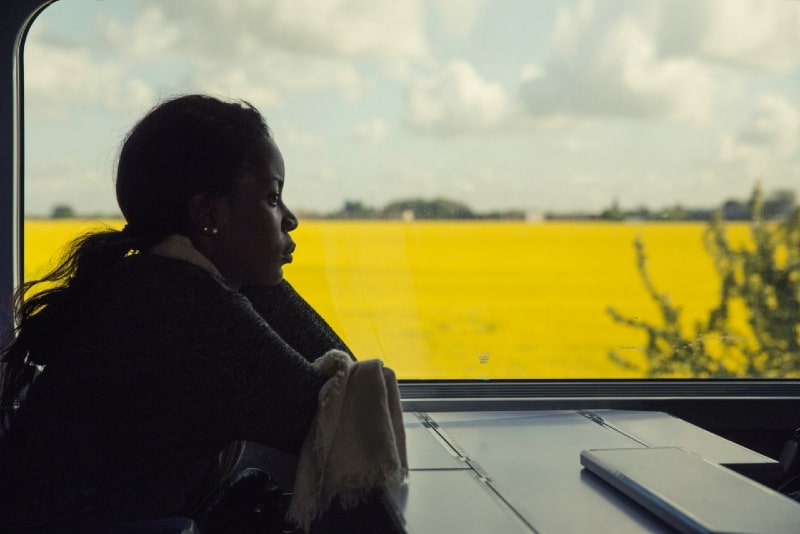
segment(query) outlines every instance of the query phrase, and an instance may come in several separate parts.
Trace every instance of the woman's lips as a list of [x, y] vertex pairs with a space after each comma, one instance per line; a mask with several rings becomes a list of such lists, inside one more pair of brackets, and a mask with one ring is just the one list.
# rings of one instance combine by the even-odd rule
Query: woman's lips
[[282, 255], [282, 260], [283, 258], [284, 263], [291, 263], [293, 260], [293, 253], [296, 248], [296, 244], [292, 242], [289, 246], [287, 246]]

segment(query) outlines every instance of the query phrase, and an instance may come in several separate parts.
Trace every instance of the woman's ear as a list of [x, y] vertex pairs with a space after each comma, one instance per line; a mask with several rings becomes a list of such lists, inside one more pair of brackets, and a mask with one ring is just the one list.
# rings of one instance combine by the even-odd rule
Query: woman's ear
[[188, 203], [188, 211], [192, 232], [201, 235], [212, 235], [218, 232], [217, 222], [218, 220], [218, 203], [219, 199], [213, 197], [207, 193], [198, 193], [191, 197]]

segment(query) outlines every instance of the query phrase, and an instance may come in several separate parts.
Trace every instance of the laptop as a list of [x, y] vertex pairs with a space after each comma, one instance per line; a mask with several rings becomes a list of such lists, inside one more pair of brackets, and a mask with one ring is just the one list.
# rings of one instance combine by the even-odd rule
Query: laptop
[[800, 533], [800, 503], [729, 469], [706, 460], [697, 455], [677, 447], [656, 448], [595, 449], [581, 451], [580, 463], [591, 472], [679, 531], [696, 533]]

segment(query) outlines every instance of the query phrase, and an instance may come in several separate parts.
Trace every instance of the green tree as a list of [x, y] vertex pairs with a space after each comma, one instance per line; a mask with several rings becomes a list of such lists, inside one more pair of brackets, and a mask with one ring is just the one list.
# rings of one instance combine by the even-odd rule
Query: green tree
[[392, 202], [385, 207], [383, 211], [384, 215], [388, 216], [406, 211], [412, 211], [417, 219], [474, 219], [476, 216], [467, 205], [459, 202], [440, 198], [429, 200], [417, 198]]
[[626, 216], [620, 207], [618, 199], [614, 198], [610, 207], [604, 210], [601, 214], [601, 218], [606, 220], [619, 221], [623, 220]]
[[54, 207], [51, 213], [51, 218], [56, 219], [71, 218], [75, 217], [75, 213], [73, 209], [70, 205], [64, 204], [61, 204], [54, 206]]
[[377, 217], [377, 210], [364, 204], [360, 201], [346, 200], [342, 208], [331, 216], [334, 218], [351, 219], [371, 219]]
[[[713, 259], [720, 283], [718, 304], [709, 311], [706, 320], [696, 320], [691, 329], [684, 328], [680, 307], [671, 303], [668, 296], [657, 289], [649, 276], [644, 244], [639, 238], [635, 242], [638, 269], [648, 295], [658, 306], [662, 318], [659, 325], [624, 315], [611, 306], [606, 310], [614, 321], [643, 331], [647, 338], [644, 367], [610, 349], [609, 357], [620, 366], [638, 371], [648, 377], [686, 376], [701, 377], [800, 377], [800, 209], [794, 202], [790, 210], [783, 210], [783, 217], [772, 222], [764, 221], [765, 202], [760, 186], [755, 187], [748, 206], [751, 216], [752, 245], [734, 247], [728, 239], [721, 215], [717, 212], [710, 222], [704, 237], [706, 247]], [[746, 310], [747, 330], [738, 329], [731, 321], [731, 310], [735, 307]], [[785, 207], [786, 195], [780, 195]]]

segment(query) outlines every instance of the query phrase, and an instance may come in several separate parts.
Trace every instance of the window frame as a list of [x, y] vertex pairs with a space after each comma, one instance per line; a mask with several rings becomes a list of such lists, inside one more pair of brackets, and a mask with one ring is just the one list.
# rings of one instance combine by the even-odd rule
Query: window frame
[[[800, 380], [788, 379], [587, 379], [583, 380], [540, 379], [477, 381], [453, 380], [400, 380], [400, 389], [406, 411], [451, 411], [603, 408], [666, 411], [722, 434], [741, 432], [781, 432], [800, 426]], [[17, 0], [2, 6], [0, 45], [7, 57], [13, 57], [12, 68], [0, 71], [0, 205], [0, 249], [9, 253], [0, 254], [0, 292], [6, 300], [20, 283], [23, 263], [24, 122], [23, 66], [22, 55], [26, 34], [39, 13], [58, 0]], [[6, 331], [13, 323], [5, 304], [0, 315], [0, 329]]]
[[22, 52], [28, 31], [36, 17], [50, 4], [58, 0], [18, 0], [2, 7], [3, 15], [0, 19], [0, 45], [6, 58], [12, 58], [11, 68], [0, 71], [0, 218], [0, 249], [11, 253], [3, 254], [0, 262], [0, 294], [5, 302], [0, 313], [0, 330], [7, 331], [14, 323], [7, 302], [16, 287], [20, 284], [23, 262], [23, 229], [24, 145], [22, 109], [24, 109], [23, 72]]

